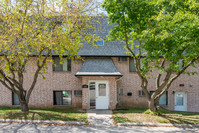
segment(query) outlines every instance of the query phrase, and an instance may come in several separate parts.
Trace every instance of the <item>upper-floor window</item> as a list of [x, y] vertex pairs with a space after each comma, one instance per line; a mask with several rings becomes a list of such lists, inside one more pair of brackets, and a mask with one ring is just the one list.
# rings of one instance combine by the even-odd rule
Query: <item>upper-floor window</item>
[[99, 40], [95, 42], [96, 45], [103, 46], [104, 44], [104, 40]]
[[59, 57], [53, 57], [54, 64], [53, 65], [53, 71], [71, 71], [71, 60], [70, 60], [65, 57], [63, 57], [63, 62], [59, 62], [61, 61]]
[[180, 69], [181, 71], [184, 66], [184, 63], [182, 59], [180, 59], [177, 63], [179, 71]]
[[127, 61], [127, 57], [119, 57], [118, 60], [120, 62], [126, 62]]
[[135, 62], [134, 58], [130, 58], [129, 61], [129, 71], [132, 72], [136, 72], [136, 69]]

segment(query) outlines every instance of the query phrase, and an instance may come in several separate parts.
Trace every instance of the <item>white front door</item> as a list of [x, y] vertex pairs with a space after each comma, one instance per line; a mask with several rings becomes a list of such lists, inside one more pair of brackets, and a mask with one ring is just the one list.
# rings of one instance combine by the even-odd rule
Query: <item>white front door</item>
[[109, 107], [109, 91], [108, 82], [103, 82], [104, 81], [100, 82], [96, 82], [96, 109], [108, 109]]
[[187, 96], [185, 92], [175, 92], [175, 110], [178, 111], [187, 111]]

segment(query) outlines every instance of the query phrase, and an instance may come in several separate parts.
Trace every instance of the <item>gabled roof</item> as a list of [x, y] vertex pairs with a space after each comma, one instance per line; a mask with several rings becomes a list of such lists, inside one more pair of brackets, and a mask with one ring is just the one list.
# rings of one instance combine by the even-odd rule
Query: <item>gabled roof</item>
[[111, 58], [109, 57], [99, 57], [93, 58], [90, 57], [86, 58], [81, 68], [76, 74], [76, 76], [122, 76], [121, 74], [116, 68]]
[[[96, 47], [89, 45], [91, 44], [85, 43], [84, 43], [83, 47], [80, 49], [79, 54], [81, 56], [127, 56], [126, 52], [127, 52], [124, 48], [123, 50], [124, 44], [125, 43], [121, 43], [123, 42], [116, 40], [118, 41], [113, 41], [105, 42], [104, 40], [104, 44], [105, 45]], [[95, 32], [94, 30], [89, 31], [91, 34], [95, 34], [96, 36], [100, 36], [101, 39], [106, 40], [107, 38], [106, 36], [108, 35], [110, 30], [114, 25], [109, 25], [107, 21], [107, 17], [103, 17], [105, 18], [100, 18], [99, 23], [101, 24], [95, 23], [96, 27], [98, 27], [100, 26], [101, 31], [97, 28]]]

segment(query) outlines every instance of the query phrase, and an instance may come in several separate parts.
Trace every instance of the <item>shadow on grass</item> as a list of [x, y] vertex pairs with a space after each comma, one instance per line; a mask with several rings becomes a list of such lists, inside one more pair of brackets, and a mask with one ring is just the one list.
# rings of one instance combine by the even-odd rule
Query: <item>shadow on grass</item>
[[8, 112], [5, 114], [4, 115], [4, 119], [17, 119], [32, 120], [56, 120], [71, 121], [78, 121], [78, 119], [74, 118], [68, 117], [64, 115], [53, 113], [54, 114], [50, 113], [44, 113], [31, 111], [27, 113], [17, 112]]
[[113, 113], [124, 113], [122, 114], [131, 113], [143, 113], [148, 109], [146, 108], [127, 108], [127, 110], [116, 110], [118, 109], [114, 110], [113, 109]]
[[41, 109], [35, 108], [30, 108], [30, 111], [26, 113], [21, 112], [20, 109], [20, 108], [1, 107], [0, 108], [0, 114], [2, 119], [12, 119], [29, 120], [54, 120], [71, 121], [87, 121], [87, 116], [84, 110], [78, 110], [74, 108], [39, 108]]
[[185, 115], [179, 115], [165, 114], [161, 114], [160, 117], [161, 117], [168, 120], [171, 124], [199, 124], [199, 114], [198, 117], [193, 115], [189, 115], [183, 116]]
[[[144, 116], [149, 118], [151, 118], [150, 117], [154, 119], [157, 123], [163, 123], [180, 124], [199, 124], [199, 113], [187, 112], [169, 111], [170, 110], [160, 109], [157, 111], [161, 114], [154, 116], [150, 114], [145, 114], [148, 116]], [[114, 119], [117, 122], [129, 122], [129, 119], [132, 123], [133, 119], [130, 120], [131, 114], [134, 114], [133, 118], [136, 115], [141, 115], [148, 109], [146, 108], [128, 108], [128, 110], [114, 110], [114, 114], [116, 115]], [[124, 114], [125, 116], [121, 115]], [[144, 120], [143, 122], [145, 122]]]

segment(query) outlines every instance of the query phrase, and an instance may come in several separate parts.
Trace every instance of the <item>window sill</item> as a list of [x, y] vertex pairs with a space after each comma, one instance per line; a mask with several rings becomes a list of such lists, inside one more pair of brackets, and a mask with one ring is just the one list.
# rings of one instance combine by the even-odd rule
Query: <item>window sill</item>
[[127, 63], [127, 61], [117, 61], [120, 63]]
[[82, 97], [82, 95], [73, 95], [77, 97]]
[[72, 106], [72, 104], [70, 105], [54, 105], [52, 106], [63, 107]]
[[56, 73], [57, 72], [62, 72], [67, 73], [71, 73], [71, 71], [52, 71]]

